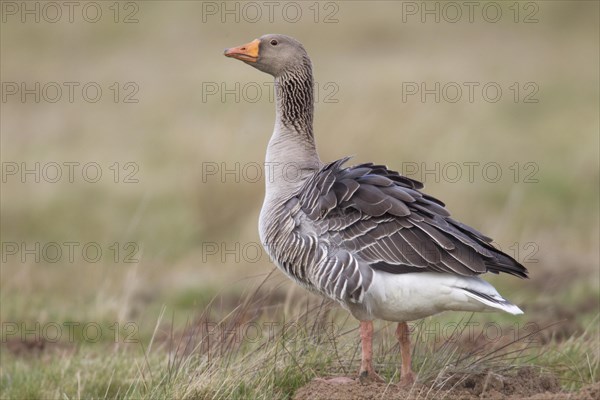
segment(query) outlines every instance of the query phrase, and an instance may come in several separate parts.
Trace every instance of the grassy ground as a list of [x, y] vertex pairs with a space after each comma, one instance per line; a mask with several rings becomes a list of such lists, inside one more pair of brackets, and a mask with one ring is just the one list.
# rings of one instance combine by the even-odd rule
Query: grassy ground
[[[523, 317], [450, 313], [413, 323], [414, 367], [422, 384], [436, 389], [467, 374], [474, 376], [491, 371], [509, 376], [525, 365], [555, 377], [564, 391], [574, 391], [599, 381], [599, 179], [598, 4], [594, 2], [519, 2], [518, 23], [509, 3], [502, 3], [502, 19], [490, 24], [476, 11], [473, 24], [464, 18], [455, 23], [425, 19], [405, 8], [422, 2], [318, 3], [318, 17], [312, 3], [302, 3], [302, 20], [292, 24], [278, 11], [270, 23], [266, 7], [257, 23], [240, 6], [239, 22], [205, 7], [220, 3], [154, 1], [120, 4], [116, 23], [113, 2], [101, 3], [103, 16], [98, 23], [85, 22], [78, 7], [70, 24], [65, 9], [61, 22], [32, 21], [4, 8], [1, 29], [1, 126], [2, 188], [0, 296], [0, 398], [288, 398], [316, 376], [354, 374], [360, 356], [356, 321], [289, 283], [258, 249], [257, 220], [264, 184], [253, 168], [261, 163], [274, 120], [267, 76], [221, 55], [223, 48], [244, 43], [266, 32], [287, 33], [303, 41], [313, 60], [317, 83], [316, 134], [322, 160], [331, 160], [354, 153], [356, 162], [377, 161], [426, 182], [427, 192], [444, 200], [455, 217], [482, 230], [532, 271], [530, 281], [501, 276], [489, 278], [501, 293], [526, 310]], [[392, 326], [380, 321], [375, 341], [377, 367], [385, 377], [396, 382], [399, 357]], [[440, 93], [440, 99], [406, 95], [407, 85], [424, 83], [430, 88], [455, 83], [464, 90], [461, 101], [449, 102], [453, 92]], [[63, 88], [63, 97], [53, 104], [51, 86], [37, 103], [32, 95], [11, 94], [6, 82], [33, 87], [55, 82]], [[496, 83], [504, 93], [497, 103], [485, 99], [479, 88], [468, 102], [465, 82]], [[99, 102], [87, 101], [79, 88], [93, 82], [103, 89]], [[53, 184], [53, 162], [61, 166], [62, 178]], [[65, 82], [79, 83], [70, 103]], [[77, 163], [71, 181], [65, 163]], [[38, 162], [40, 173], [21, 175], [23, 169], [35, 169]], [[537, 23], [520, 22], [532, 12]], [[137, 23], [122, 23], [131, 12]], [[92, 183], [94, 167], [103, 175]], [[129, 93], [138, 103], [124, 102]], [[257, 101], [251, 90], [261, 88]], [[93, 250], [103, 251], [97, 262]]]

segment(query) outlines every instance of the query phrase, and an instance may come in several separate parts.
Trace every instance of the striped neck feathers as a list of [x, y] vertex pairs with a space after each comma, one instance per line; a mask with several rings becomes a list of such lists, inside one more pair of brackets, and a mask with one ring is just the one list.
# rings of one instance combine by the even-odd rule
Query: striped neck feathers
[[305, 57], [302, 64], [298, 65], [295, 69], [287, 71], [280, 75], [275, 80], [277, 123], [281, 129], [288, 131], [292, 131], [311, 141], [313, 140], [313, 111], [314, 107], [313, 88], [313, 78], [311, 64], [309, 58]]

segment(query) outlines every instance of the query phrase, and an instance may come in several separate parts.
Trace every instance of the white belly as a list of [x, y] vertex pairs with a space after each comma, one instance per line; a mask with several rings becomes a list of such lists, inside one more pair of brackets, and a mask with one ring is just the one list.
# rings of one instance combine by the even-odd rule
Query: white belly
[[464, 277], [441, 273], [417, 273], [395, 274], [379, 271], [375, 271], [372, 284], [366, 294], [363, 311], [365, 319], [381, 319], [389, 321], [411, 321], [449, 310], [478, 312], [483, 311], [496, 311], [501, 310], [516, 314], [521, 313], [517, 306], [512, 305], [508, 306], [482, 302], [461, 288], [468, 288], [500, 300], [504, 300], [491, 284], [476, 277]]

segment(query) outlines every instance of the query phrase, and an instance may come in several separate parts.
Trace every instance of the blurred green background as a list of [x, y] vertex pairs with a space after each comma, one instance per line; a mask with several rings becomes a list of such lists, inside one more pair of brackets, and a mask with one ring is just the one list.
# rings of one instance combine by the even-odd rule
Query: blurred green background
[[[47, 8], [39, 23], [3, 7], [1, 46], [3, 94], [1, 117], [1, 154], [3, 164], [1, 233], [3, 244], [0, 303], [1, 321], [133, 321], [152, 330], [162, 306], [184, 320], [200, 311], [216, 292], [242, 292], [252, 277], [272, 270], [266, 254], [254, 254], [258, 244], [257, 221], [264, 191], [263, 179], [254, 179], [273, 127], [274, 108], [269, 91], [271, 78], [237, 61], [223, 57], [223, 48], [244, 44], [265, 33], [285, 33], [302, 41], [311, 56], [318, 90], [314, 128], [322, 161], [355, 155], [354, 162], [374, 161], [405, 172], [417, 164], [419, 171], [411, 177], [425, 181], [427, 192], [443, 200], [456, 218], [482, 231], [531, 269], [530, 282], [507, 277], [493, 278], [506, 295], [534, 316], [543, 299], [573, 299], [583, 291], [597, 298], [599, 275], [599, 140], [599, 52], [598, 1], [499, 2], [503, 16], [495, 23], [488, 22], [481, 12], [488, 3], [478, 3], [470, 23], [466, 7], [457, 23], [454, 9], [441, 8], [439, 23], [423, 10], [436, 3], [410, 2], [302, 2], [300, 20], [285, 2], [277, 3], [270, 22], [268, 6], [258, 1], [261, 17], [245, 3], [230, 3], [233, 14], [224, 13], [222, 2], [156, 1], [148, 2], [100, 2], [103, 17], [96, 23], [86, 22], [78, 6], [71, 24], [65, 7], [61, 20], [52, 24], [53, 10]], [[57, 242], [65, 252], [64, 242], [78, 242], [72, 263], [64, 252], [56, 263], [52, 254], [42, 254], [39, 263], [23, 249]], [[74, 182], [68, 182], [64, 163], [97, 163], [103, 174], [96, 184], [85, 181], [80, 167], [75, 168]], [[64, 91], [55, 103], [52, 84], [36, 103], [33, 96], [10, 92], [24, 81], [29, 88], [55, 81]], [[407, 95], [406, 89], [414, 83], [434, 89], [437, 81], [448, 89], [436, 103], [434, 96]], [[100, 262], [88, 262], [80, 252], [85, 243], [95, 243], [104, 251]], [[102, 88], [102, 97], [94, 103], [83, 98], [82, 87], [91, 81]], [[490, 81], [503, 90], [497, 103], [485, 99], [481, 88]], [[52, 162], [63, 166], [63, 177], [55, 184], [44, 178], [44, 166], [49, 177]], [[488, 163], [499, 166], [502, 176], [495, 181], [481, 170]], [[40, 162], [40, 183], [30, 174], [21, 179], [21, 167], [33, 168]], [[284, 292], [304, 293], [278, 274]], [[77, 82], [71, 103], [64, 82]], [[476, 82], [473, 101], [469, 102], [466, 82]], [[464, 90], [460, 101], [451, 101], [456, 85]], [[466, 163], [478, 163], [470, 180]], [[460, 179], [447, 167], [460, 165]], [[130, 252], [138, 262], [124, 262]], [[15, 255], [7, 242], [20, 246]]]

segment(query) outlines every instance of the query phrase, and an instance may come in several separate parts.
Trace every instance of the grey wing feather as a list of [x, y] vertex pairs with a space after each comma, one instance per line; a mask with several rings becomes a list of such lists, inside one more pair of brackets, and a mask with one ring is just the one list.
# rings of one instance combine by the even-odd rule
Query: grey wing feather
[[502, 272], [525, 278], [528, 272], [520, 263], [491, 245], [492, 239], [472, 228], [451, 218], [441, 201], [419, 191], [423, 187], [422, 183], [403, 176], [380, 165], [366, 164], [343, 168], [349, 157], [325, 165], [306, 182], [298, 196], [301, 210], [309, 218], [306, 222], [318, 228], [321, 238], [338, 247], [338, 261], [345, 265], [353, 265], [349, 271], [336, 271], [336, 276], [346, 276], [350, 290], [358, 291], [360, 268], [353, 263], [368, 265], [371, 269], [397, 273], [434, 271], [467, 276], [477, 275], [487, 272], [497, 273]]

